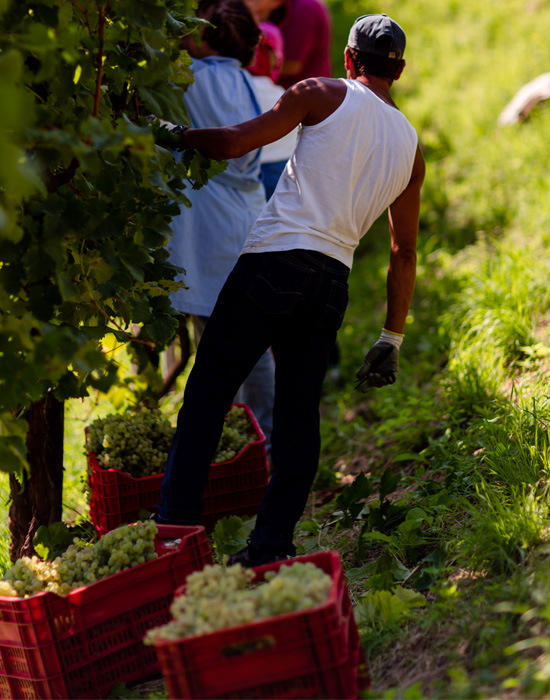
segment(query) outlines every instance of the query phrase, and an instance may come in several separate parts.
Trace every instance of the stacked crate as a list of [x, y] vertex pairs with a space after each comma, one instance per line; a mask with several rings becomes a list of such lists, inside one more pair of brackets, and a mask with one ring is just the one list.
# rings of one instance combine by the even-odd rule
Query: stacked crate
[[155, 546], [158, 557], [89, 585], [74, 589], [64, 597], [46, 591], [26, 598], [0, 596], [0, 697], [11, 700], [37, 698], [100, 698], [106, 696], [114, 683], [145, 680], [160, 669], [154, 649], [143, 645], [145, 631], [169, 620], [169, 609], [175, 591], [190, 573], [213, 562], [204, 527], [159, 526]]
[[[242, 407], [248, 416], [254, 436], [248, 444], [231, 460], [211, 465], [209, 477], [204, 494], [205, 505], [201, 522], [208, 530], [212, 529], [218, 519], [229, 515], [250, 516], [256, 515], [268, 482], [265, 436], [249, 407], [243, 404], [234, 404]], [[141, 511], [153, 511], [160, 502], [160, 490], [164, 474], [135, 478], [119, 470], [102, 468], [94, 454], [88, 454], [88, 468], [92, 495], [90, 507], [90, 517], [98, 532], [102, 535], [124, 523], [134, 522], [139, 518]]]

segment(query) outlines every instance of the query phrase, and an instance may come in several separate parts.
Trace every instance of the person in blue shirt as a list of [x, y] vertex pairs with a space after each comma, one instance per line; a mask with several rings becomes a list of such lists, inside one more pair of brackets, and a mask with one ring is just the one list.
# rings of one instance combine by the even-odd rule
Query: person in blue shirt
[[[178, 278], [188, 286], [172, 294], [172, 304], [180, 313], [191, 316], [197, 344], [222, 287], [236, 261], [252, 225], [266, 203], [260, 172], [260, 148], [240, 157], [229, 160], [226, 170], [216, 176], [202, 189], [185, 191], [192, 207], [182, 207], [180, 215], [174, 218], [171, 225], [173, 233], [169, 246], [171, 262], [183, 268], [186, 272]], [[229, 126], [258, 116], [261, 112], [254, 90], [251, 77], [243, 68], [251, 62], [260, 37], [260, 32], [249, 10], [241, 0], [203, 0], [198, 6], [197, 15], [211, 22], [202, 32], [200, 43], [189, 34], [182, 43], [192, 57], [192, 69], [195, 79], [186, 92], [185, 101], [193, 127]], [[235, 397], [235, 402], [248, 404], [266, 436], [266, 447], [269, 454], [274, 394], [274, 363], [271, 351], [266, 350]]]

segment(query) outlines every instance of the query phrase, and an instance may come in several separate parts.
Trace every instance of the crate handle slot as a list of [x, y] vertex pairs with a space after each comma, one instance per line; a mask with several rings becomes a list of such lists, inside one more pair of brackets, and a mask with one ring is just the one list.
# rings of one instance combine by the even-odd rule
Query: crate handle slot
[[195, 526], [163, 525], [158, 524], [157, 527], [158, 528], [157, 543], [162, 549], [170, 552], [183, 550], [187, 547], [189, 538], [198, 536], [203, 527], [199, 525]]
[[266, 635], [253, 640], [249, 640], [225, 646], [220, 650], [222, 655], [228, 657], [240, 656], [258, 651], [274, 647], [276, 644], [275, 638], [271, 635]]

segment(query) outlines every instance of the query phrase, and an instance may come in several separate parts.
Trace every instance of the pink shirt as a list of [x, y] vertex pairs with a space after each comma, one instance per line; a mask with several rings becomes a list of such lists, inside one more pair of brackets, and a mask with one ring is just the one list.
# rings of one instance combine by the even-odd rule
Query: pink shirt
[[330, 47], [331, 39], [331, 19], [329, 10], [325, 0], [292, 0], [289, 17], [281, 26], [285, 44], [285, 58], [292, 61], [300, 61], [303, 65], [303, 69], [298, 75], [284, 79], [279, 78], [277, 82], [286, 89], [298, 81], [311, 77], [331, 77]]

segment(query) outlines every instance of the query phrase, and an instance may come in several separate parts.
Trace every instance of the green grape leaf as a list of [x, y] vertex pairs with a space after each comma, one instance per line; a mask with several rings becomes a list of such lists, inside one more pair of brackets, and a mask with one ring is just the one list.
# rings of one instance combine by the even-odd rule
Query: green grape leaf
[[62, 522], [56, 522], [47, 527], [42, 525], [37, 529], [33, 539], [33, 546], [39, 556], [50, 561], [54, 559], [67, 549], [72, 542], [73, 536], [66, 524]]
[[15, 436], [0, 436], [0, 463], [2, 466], [2, 471], [9, 473], [20, 474], [24, 471], [28, 471], [29, 467], [26, 457], [27, 453], [26, 443], [23, 438]]
[[175, 316], [165, 315], [157, 315], [152, 322], [147, 323], [146, 327], [149, 338], [154, 342], [162, 346], [164, 346], [170, 342], [175, 336], [179, 323]]
[[247, 542], [247, 536], [243, 526], [243, 521], [238, 516], [230, 516], [219, 519], [216, 523], [213, 533], [214, 546], [219, 555], [230, 555], [244, 548]]

